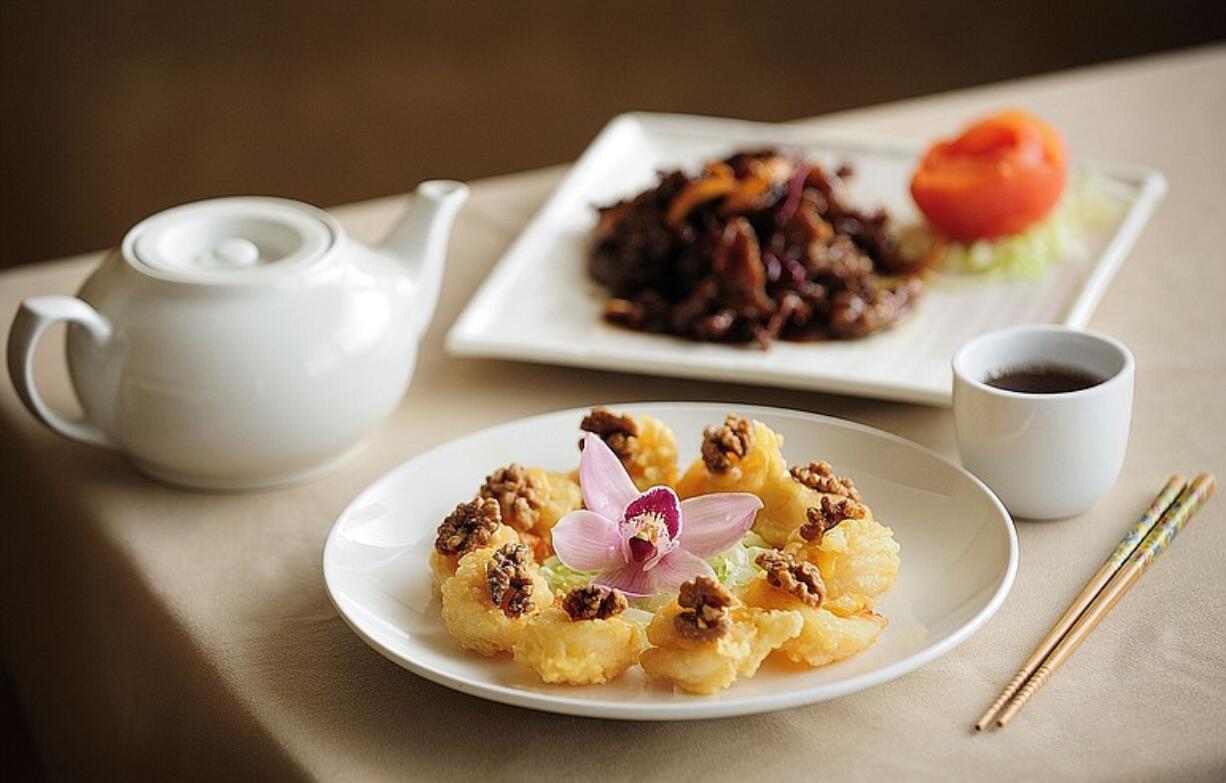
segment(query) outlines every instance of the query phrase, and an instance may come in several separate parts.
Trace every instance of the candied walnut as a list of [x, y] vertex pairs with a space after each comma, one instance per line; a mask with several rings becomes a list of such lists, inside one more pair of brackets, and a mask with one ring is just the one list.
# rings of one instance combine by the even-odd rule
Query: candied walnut
[[866, 508], [858, 502], [846, 497], [833, 499], [828, 495], [823, 495], [819, 507], [809, 508], [806, 513], [808, 522], [800, 527], [799, 533], [806, 541], [819, 542], [826, 532], [832, 529], [845, 519], [864, 519], [867, 512]]
[[571, 590], [563, 599], [562, 606], [572, 620], [608, 619], [621, 613], [628, 607], [628, 601], [621, 591], [598, 585], [590, 585]]
[[792, 555], [776, 550], [772, 550], [759, 555], [755, 561], [764, 571], [769, 584], [794, 596], [813, 608], [820, 607], [826, 596], [826, 590], [818, 568], [809, 562], [797, 562]]
[[470, 502], [458, 504], [439, 526], [434, 546], [438, 553], [444, 555], [461, 555], [486, 545], [489, 541], [501, 522], [501, 514], [499, 504], [494, 500], [478, 498]]
[[513, 463], [492, 473], [478, 491], [478, 497], [492, 499], [497, 502], [507, 523], [518, 530], [524, 531], [532, 529], [540, 517], [540, 511], [544, 504], [543, 492], [544, 488], [519, 464]]
[[686, 609], [675, 616], [674, 622], [676, 630], [682, 637], [700, 641], [708, 641], [716, 639], [725, 634], [730, 626], [731, 622], [728, 616], [728, 609], [732, 601], [732, 596], [724, 587], [710, 577], [700, 576], [680, 586], [678, 604]]
[[631, 454], [631, 439], [638, 436], [638, 427], [634, 419], [626, 415], [618, 415], [605, 408], [593, 408], [589, 414], [584, 417], [580, 424], [580, 429], [599, 436], [620, 459], [626, 460]]
[[518, 617], [532, 610], [535, 606], [532, 599], [533, 583], [532, 576], [528, 569], [532, 562], [530, 550], [524, 544], [504, 544], [495, 552], [491, 561], [486, 568], [487, 589], [491, 601], [509, 617]]
[[725, 473], [731, 466], [731, 456], [742, 458], [747, 455], [752, 445], [753, 437], [752, 422], [730, 413], [720, 427], [709, 427], [705, 428], [701, 452], [703, 461], [711, 473]]
[[859, 502], [860, 494], [851, 478], [836, 476], [830, 464], [824, 461], [818, 461], [803, 465], [792, 466], [789, 471], [792, 478], [801, 484], [821, 493], [840, 495]]

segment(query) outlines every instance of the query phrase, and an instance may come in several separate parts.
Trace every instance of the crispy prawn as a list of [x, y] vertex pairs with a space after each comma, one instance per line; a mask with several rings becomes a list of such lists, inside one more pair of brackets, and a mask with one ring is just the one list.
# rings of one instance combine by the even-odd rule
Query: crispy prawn
[[646, 642], [645, 634], [639, 626], [620, 615], [628, 605], [624, 595], [616, 590], [591, 585], [570, 591], [558, 606], [545, 610], [531, 620], [514, 646], [514, 660], [532, 669], [547, 683], [600, 684], [615, 678], [637, 663]]
[[692, 693], [711, 694], [730, 686], [739, 677], [753, 677], [764, 659], [774, 650], [801, 632], [804, 622], [798, 611], [776, 611], [744, 606], [715, 581], [703, 576], [682, 585], [680, 595], [657, 614], [646, 630], [648, 639], [654, 646], [641, 654], [639, 663], [650, 677], [667, 681]]
[[875, 599], [894, 585], [900, 566], [900, 548], [891, 529], [870, 518], [860, 505], [846, 498], [835, 500], [823, 496], [820, 505], [807, 511], [807, 522], [793, 533], [786, 548], [789, 553], [818, 567], [826, 587], [832, 611], [850, 612], [870, 607]]
[[601, 438], [620, 459], [637, 488], [642, 492], [656, 485], [675, 486], [679, 475], [677, 442], [671, 429], [659, 420], [644, 414], [636, 416], [617, 414], [605, 408], [593, 408], [580, 424], [581, 430], [592, 433]]
[[497, 548], [478, 549], [463, 556], [454, 575], [444, 582], [442, 588], [442, 618], [448, 630], [462, 648], [487, 656], [511, 651], [534, 615], [554, 604], [554, 599], [546, 581], [533, 561], [527, 545], [510, 543]]
[[837, 614], [824, 605], [825, 589], [820, 575], [813, 564], [796, 560], [790, 555], [775, 550], [758, 557], [758, 564], [764, 568], [764, 573], [751, 581], [746, 588], [743, 598], [747, 605], [766, 610], [798, 612], [804, 621], [801, 632], [781, 645], [778, 652], [792, 661], [815, 667], [845, 659], [873, 645], [886, 623], [885, 618], [870, 611], [861, 611], [845, 616]]
[[458, 504], [439, 526], [429, 561], [433, 585], [437, 591], [446, 580], [455, 574], [460, 558], [464, 555], [481, 548], [496, 548], [508, 543], [515, 543], [520, 540], [515, 530], [502, 523], [501, 513], [497, 503], [491, 500], [477, 500]]
[[748, 420], [730, 413], [719, 427], [707, 427], [704, 433], [700, 459], [694, 462], [679, 481], [676, 491], [682, 499], [718, 492], [744, 492], [760, 494], [765, 486], [773, 480], [787, 474], [787, 466], [781, 452], [783, 438], [761, 422]]
[[[822, 497], [840, 498], [846, 497], [859, 503], [861, 494], [850, 479], [835, 475], [830, 465], [825, 462], [812, 462], [806, 465], [793, 466], [788, 470], [772, 473], [764, 484], [759, 493], [764, 505], [755, 521], [754, 530], [774, 548], [783, 548], [792, 536], [807, 520], [808, 508], [820, 507]], [[860, 503], [866, 517], [872, 519], [872, 512], [867, 505]]]
[[551, 530], [561, 518], [570, 512], [582, 507], [582, 493], [578, 484], [568, 475], [512, 463], [491, 473], [477, 492], [478, 498], [495, 500], [499, 505], [503, 521], [518, 532], [523, 542], [530, 545], [538, 561], [542, 561], [552, 553]]

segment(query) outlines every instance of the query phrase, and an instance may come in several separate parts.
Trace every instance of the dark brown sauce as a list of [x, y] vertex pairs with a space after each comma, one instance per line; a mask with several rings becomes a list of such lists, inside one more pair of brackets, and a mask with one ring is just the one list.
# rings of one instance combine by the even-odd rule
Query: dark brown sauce
[[992, 387], [1015, 392], [1034, 394], [1056, 394], [1083, 390], [1102, 384], [1106, 379], [1085, 370], [1056, 365], [1036, 365], [1002, 370], [990, 376], [983, 382]]

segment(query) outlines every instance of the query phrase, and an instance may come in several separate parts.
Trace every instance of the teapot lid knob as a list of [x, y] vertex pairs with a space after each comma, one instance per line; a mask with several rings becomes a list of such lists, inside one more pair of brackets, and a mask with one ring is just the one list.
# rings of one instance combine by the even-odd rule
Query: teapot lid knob
[[253, 242], [247, 239], [239, 237], [233, 237], [218, 242], [212, 250], [212, 255], [218, 263], [233, 267], [246, 267], [257, 263], [260, 259], [260, 251], [258, 246]]

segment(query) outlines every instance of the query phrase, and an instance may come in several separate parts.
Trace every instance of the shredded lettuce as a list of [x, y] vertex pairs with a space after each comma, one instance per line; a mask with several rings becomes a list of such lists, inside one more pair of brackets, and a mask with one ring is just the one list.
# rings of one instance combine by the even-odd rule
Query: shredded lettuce
[[596, 572], [579, 571], [565, 566], [555, 554], [544, 561], [541, 567], [541, 573], [546, 579], [551, 589], [555, 593], [564, 594], [576, 588], [586, 586], [595, 577]]
[[741, 539], [740, 544], [748, 548], [753, 548], [766, 550], [772, 548], [762, 536], [751, 530]]
[[[936, 270], [952, 275], [994, 275], [1033, 280], [1041, 278], [1052, 265], [1061, 261], [1085, 258], [1088, 253], [1087, 234], [1105, 229], [1122, 215], [1124, 200], [1120, 192], [1121, 184], [1104, 177], [1082, 173], [1074, 177], [1061, 200], [1047, 217], [1022, 233], [992, 240], [980, 240], [969, 244], [947, 242], [935, 266]], [[905, 255], [925, 255], [936, 239], [925, 225], [907, 228], [899, 238]]]
[[714, 571], [719, 582], [726, 587], [736, 589], [744, 587], [760, 570], [754, 561], [758, 555], [770, 548], [767, 542], [757, 534], [751, 531], [729, 550], [707, 559]]

